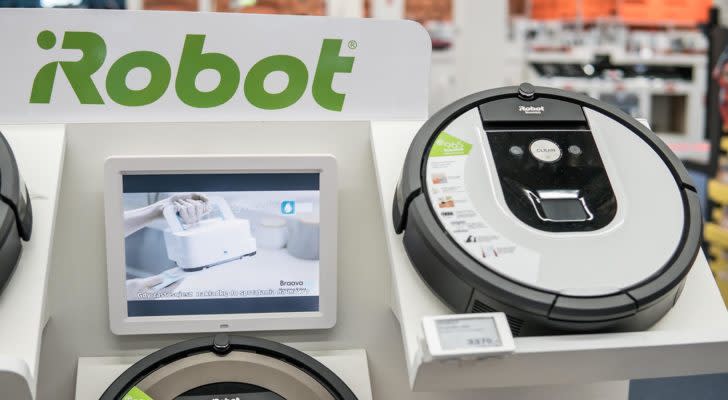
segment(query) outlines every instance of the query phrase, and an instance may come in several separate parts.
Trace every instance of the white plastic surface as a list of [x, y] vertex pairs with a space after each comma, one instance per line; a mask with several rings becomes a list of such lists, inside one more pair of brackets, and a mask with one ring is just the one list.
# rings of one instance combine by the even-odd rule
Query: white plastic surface
[[[78, 364], [76, 386], [76, 400], [98, 399], [114, 380], [142, 356], [101, 357], [82, 357], [78, 359]], [[329, 368], [347, 384], [359, 400], [372, 400], [371, 386], [366, 352], [362, 349], [353, 349], [351, 350], [314, 351], [307, 351], [307, 353]]]
[[10, 281], [0, 295], [0, 373], [0, 396], [4, 399], [23, 400], [35, 398], [37, 374], [42, 335], [47, 319], [45, 308], [48, 268], [60, 178], [65, 147], [65, 128], [60, 125], [48, 125], [0, 126], [0, 130], [9, 142], [30, 193], [33, 216], [32, 236], [30, 242], [24, 243], [21, 258]]
[[540, 385], [579, 384], [656, 377], [727, 372], [728, 365], [728, 315], [703, 254], [700, 254], [687, 279], [682, 295], [673, 309], [652, 328], [644, 332], [516, 338], [516, 352], [507, 358], [457, 363], [423, 362], [420, 350], [421, 318], [426, 315], [450, 314], [449, 309], [428, 289], [411, 264], [405, 252], [400, 236], [395, 234], [391, 222], [391, 204], [398, 177], [411, 140], [422, 122], [374, 122], [372, 126], [371, 140], [379, 189], [381, 210], [385, 220], [385, 237], [391, 266], [390, 299], [391, 308], [399, 320], [404, 344], [406, 361], [411, 387], [417, 391], [442, 391], [481, 388], [498, 388]]

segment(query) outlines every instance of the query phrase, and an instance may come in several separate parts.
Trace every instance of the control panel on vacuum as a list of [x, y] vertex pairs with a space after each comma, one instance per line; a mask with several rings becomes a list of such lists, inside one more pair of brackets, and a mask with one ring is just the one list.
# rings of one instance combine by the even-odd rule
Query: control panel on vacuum
[[511, 212], [524, 223], [540, 230], [553, 232], [592, 231], [605, 227], [616, 216], [617, 202], [600, 154], [580, 105], [556, 99], [534, 95], [531, 87], [520, 87], [519, 96], [493, 100], [482, 104], [479, 108], [486, 132], [486, 150], [493, 159], [505, 200]]

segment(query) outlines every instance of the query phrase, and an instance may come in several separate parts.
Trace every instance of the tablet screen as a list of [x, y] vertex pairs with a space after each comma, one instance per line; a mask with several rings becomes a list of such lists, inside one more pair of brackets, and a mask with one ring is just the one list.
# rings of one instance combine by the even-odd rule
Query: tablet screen
[[319, 212], [319, 173], [282, 173], [127, 174], [123, 175], [123, 214], [127, 309], [129, 317], [230, 314], [319, 312], [319, 253], [320, 249]]

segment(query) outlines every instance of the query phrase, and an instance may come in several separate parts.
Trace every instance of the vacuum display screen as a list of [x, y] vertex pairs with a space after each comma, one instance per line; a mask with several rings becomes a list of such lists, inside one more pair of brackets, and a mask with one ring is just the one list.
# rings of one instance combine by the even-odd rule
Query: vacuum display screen
[[319, 180], [319, 173], [291, 173], [123, 175], [123, 206], [127, 307], [129, 317], [270, 313], [319, 312]]

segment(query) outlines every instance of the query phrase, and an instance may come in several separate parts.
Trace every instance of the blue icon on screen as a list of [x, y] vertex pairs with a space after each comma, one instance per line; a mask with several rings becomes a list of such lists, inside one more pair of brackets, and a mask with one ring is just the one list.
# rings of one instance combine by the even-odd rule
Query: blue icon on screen
[[294, 215], [296, 211], [295, 208], [295, 201], [289, 200], [287, 201], [282, 201], [280, 206], [281, 214], [286, 215]]

